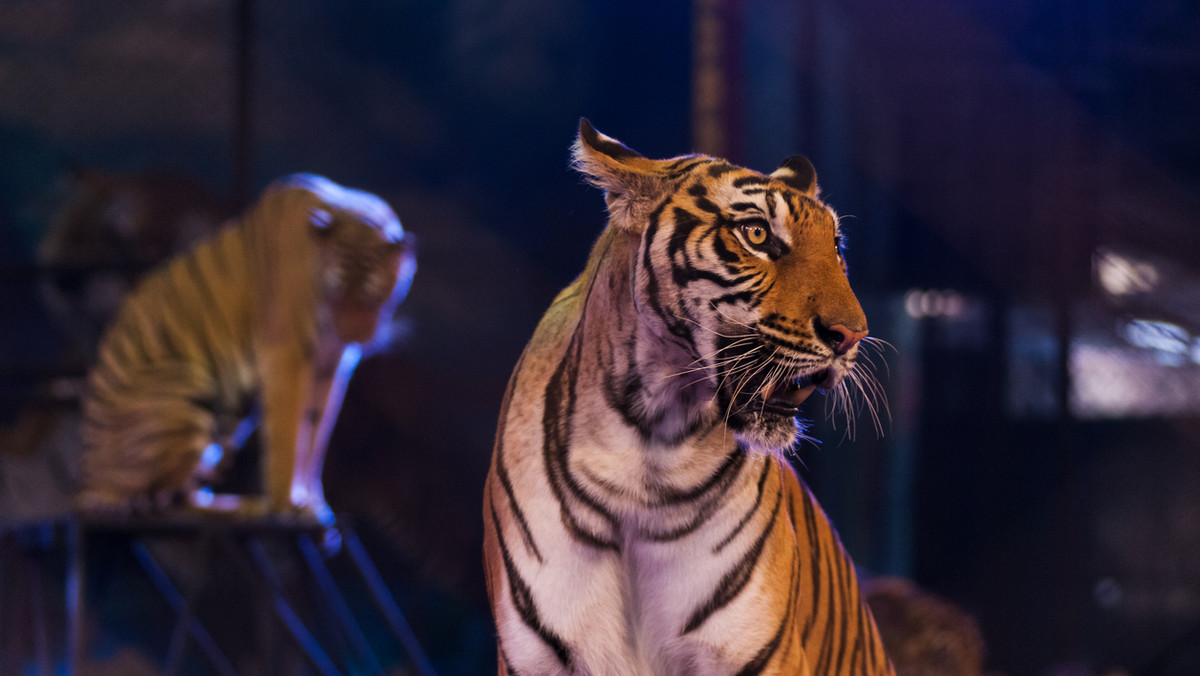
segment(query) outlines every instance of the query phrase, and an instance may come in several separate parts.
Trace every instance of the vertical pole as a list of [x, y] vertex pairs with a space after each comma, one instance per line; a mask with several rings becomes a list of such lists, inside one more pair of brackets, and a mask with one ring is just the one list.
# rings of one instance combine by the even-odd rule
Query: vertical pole
[[29, 594], [32, 598], [31, 609], [33, 629], [34, 648], [39, 676], [50, 676], [52, 668], [49, 646], [42, 580], [42, 568], [41, 563], [45, 553], [39, 549], [40, 543], [31, 545], [30, 555], [27, 559], [29, 575]]
[[78, 673], [79, 666], [86, 653], [83, 632], [86, 574], [84, 544], [84, 526], [78, 517], [70, 517], [66, 525], [67, 551], [67, 572], [65, 594], [67, 621], [67, 662], [65, 672], [66, 676], [71, 676]]
[[252, 178], [252, 114], [251, 87], [252, 83], [254, 26], [253, 21], [253, 0], [235, 0], [235, 28], [234, 105], [232, 161], [234, 207], [240, 210], [245, 206], [250, 193]]
[[381, 576], [354, 531], [348, 527], [343, 532], [343, 543], [346, 548], [378, 607], [395, 636], [399, 639], [413, 663], [415, 669], [420, 676], [436, 676], [433, 667], [394, 598], [388, 590]]
[[742, 0], [695, 0], [693, 7], [693, 66], [692, 121], [693, 146], [696, 151], [729, 159], [736, 162], [742, 161], [741, 152], [740, 116], [742, 7]]

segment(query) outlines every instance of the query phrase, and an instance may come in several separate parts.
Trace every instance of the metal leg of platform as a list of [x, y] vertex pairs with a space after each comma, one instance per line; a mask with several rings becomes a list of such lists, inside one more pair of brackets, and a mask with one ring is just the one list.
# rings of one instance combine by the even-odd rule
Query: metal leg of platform
[[67, 520], [65, 537], [66, 543], [67, 567], [65, 585], [65, 601], [67, 617], [67, 645], [66, 676], [73, 676], [78, 673], [79, 667], [86, 653], [83, 622], [85, 597], [84, 592], [86, 577], [83, 526], [75, 519]]
[[432, 665], [396, 602], [354, 531], [347, 527], [343, 532], [343, 543], [390, 628], [407, 652], [415, 668], [420, 676], [436, 676]]
[[315, 668], [324, 676], [338, 676], [339, 672], [335, 665], [309, 631], [287, 601], [284, 591], [284, 586], [260, 539], [254, 536], [246, 538], [245, 545], [250, 554], [255, 568], [259, 571], [270, 590], [274, 609], [277, 616]]
[[42, 570], [35, 560], [39, 554], [34, 550], [27, 561], [27, 569], [29, 576], [29, 592], [31, 597], [34, 651], [39, 676], [50, 676], [52, 669], [46, 616], [44, 604], [42, 578]]
[[299, 534], [297, 538], [297, 544], [324, 599], [337, 619], [340, 626], [367, 668], [374, 674], [385, 674], [384, 669], [377, 659], [343, 595], [340, 591], [328, 569], [318, 548], [309, 534]]
[[222, 676], [237, 676], [237, 672], [224, 654], [213, 640], [205, 627], [192, 613], [191, 609], [194, 598], [190, 601], [179, 593], [166, 573], [154, 558], [146, 546], [139, 540], [134, 540], [132, 544], [133, 553], [153, 584], [177, 615], [176, 629], [173, 633], [171, 646], [168, 650], [166, 673], [174, 673], [181, 665], [183, 644], [189, 634], [212, 665], [216, 672]]

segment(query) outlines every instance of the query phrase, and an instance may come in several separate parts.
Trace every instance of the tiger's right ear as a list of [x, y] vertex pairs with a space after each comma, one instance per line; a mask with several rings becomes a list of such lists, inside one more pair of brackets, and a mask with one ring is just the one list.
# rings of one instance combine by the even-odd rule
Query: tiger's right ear
[[591, 184], [604, 190], [611, 224], [622, 230], [639, 234], [646, 226], [649, 214], [668, 188], [665, 179], [667, 173], [664, 162], [648, 159], [620, 142], [597, 131], [586, 118], [581, 118], [577, 138], [572, 148], [572, 165], [586, 177]]
[[770, 178], [781, 181], [809, 197], [815, 198], [819, 191], [815, 168], [807, 157], [800, 155], [794, 155], [785, 159], [779, 168], [771, 174]]

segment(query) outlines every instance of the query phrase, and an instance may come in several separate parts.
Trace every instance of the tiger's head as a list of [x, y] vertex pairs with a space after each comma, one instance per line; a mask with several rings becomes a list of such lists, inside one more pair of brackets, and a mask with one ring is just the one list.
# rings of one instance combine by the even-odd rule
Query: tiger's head
[[723, 420], [747, 449], [775, 453], [791, 448], [800, 436], [799, 405], [816, 390], [837, 393], [842, 404], [848, 401], [846, 383], [864, 387], [854, 368], [861, 342], [868, 334], [867, 320], [848, 281], [837, 214], [819, 198], [815, 172], [808, 159], [793, 155], [771, 174], [758, 173], [709, 156], [690, 155], [664, 160], [650, 160], [582, 121], [574, 149], [574, 165], [606, 194], [610, 230], [637, 241], [631, 283], [639, 335], [638, 347], [632, 350], [637, 382], [644, 394], [627, 416], [640, 420], [644, 436], [675, 440], [706, 425]]
[[296, 174], [283, 179], [277, 184], [280, 189], [298, 189], [311, 193], [312, 204], [308, 215], [319, 258], [321, 296], [328, 302], [329, 320], [336, 335], [345, 342], [364, 344], [369, 348], [377, 348], [387, 341], [393, 312], [406, 296], [416, 269], [415, 237], [404, 230], [395, 214], [386, 202], [374, 194], [341, 186], [323, 177], [310, 174]]

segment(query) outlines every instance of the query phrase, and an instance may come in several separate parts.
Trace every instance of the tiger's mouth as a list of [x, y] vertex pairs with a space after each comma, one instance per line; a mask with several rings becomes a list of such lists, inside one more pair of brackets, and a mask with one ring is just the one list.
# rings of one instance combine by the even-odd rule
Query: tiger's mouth
[[832, 377], [830, 369], [826, 368], [813, 373], [799, 376], [782, 381], [769, 380], [763, 384], [757, 393], [756, 397], [761, 403], [764, 409], [787, 415], [797, 415], [799, 407], [814, 391], [829, 382]]

